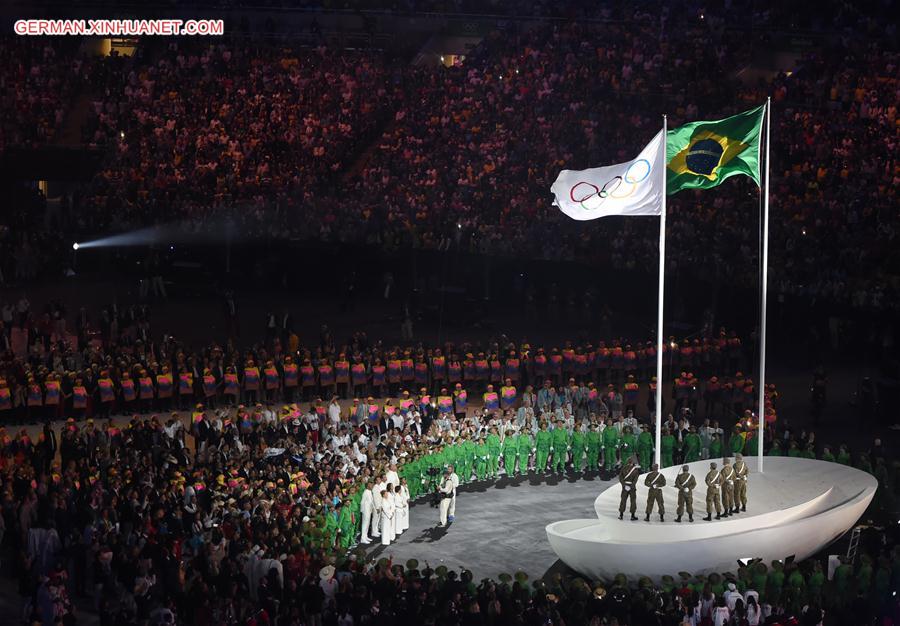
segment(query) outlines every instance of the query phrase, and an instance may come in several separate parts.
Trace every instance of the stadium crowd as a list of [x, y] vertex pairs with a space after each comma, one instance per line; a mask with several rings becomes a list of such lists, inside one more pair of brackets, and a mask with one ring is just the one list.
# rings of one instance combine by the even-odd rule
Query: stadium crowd
[[78, 81], [72, 79], [80, 76], [85, 59], [77, 52], [80, 42], [71, 38], [54, 40], [20, 37], [3, 37], [0, 41], [0, 145], [0, 155], [10, 148], [32, 148], [49, 144], [62, 122], [72, 97], [76, 93]]
[[[186, 219], [185, 228], [196, 232], [231, 219], [243, 235], [371, 244], [394, 250], [407, 246], [442, 248], [454, 245], [471, 252], [610, 263], [614, 268], [653, 270], [656, 252], [656, 224], [642, 220], [608, 220], [582, 229], [551, 208], [547, 192], [558, 171], [629, 159], [658, 127], [657, 109], [669, 109], [671, 127], [690, 120], [723, 117], [773, 97], [772, 253], [781, 270], [773, 286], [781, 296], [833, 301], [860, 309], [893, 308], [898, 300], [889, 277], [897, 272], [894, 151], [897, 101], [897, 52], [883, 45], [877, 28], [872, 38], [850, 37], [806, 53], [793, 73], [777, 75], [770, 84], [741, 84], [732, 70], [746, 65], [751, 46], [712, 19], [681, 23], [660, 39], [656, 22], [636, 18], [627, 24], [548, 23], [511, 36], [499, 31], [487, 36], [461, 67], [408, 66], [376, 51], [357, 52], [242, 41], [215, 43], [180, 42], [135, 57], [92, 60], [82, 72], [94, 98], [83, 136], [88, 143], [104, 147], [109, 157], [92, 182], [72, 195], [68, 228], [78, 234], [126, 230], [165, 220]], [[744, 208], [756, 189], [743, 180], [706, 194], [683, 192], [669, 202], [672, 268], [740, 284], [756, 284], [757, 225]], [[25, 81], [19, 88], [23, 101], [68, 92]], [[46, 122], [23, 125], [36, 135]], [[44, 76], [48, 63], [33, 66]]]
[[287, 198], [301, 199], [310, 205], [327, 180], [334, 180], [352, 164], [347, 160], [363, 147], [359, 144], [376, 126], [383, 111], [391, 107], [396, 86], [388, 67], [374, 53], [334, 51], [321, 48], [299, 51], [255, 44], [196, 46], [171, 45], [154, 59], [135, 66], [120, 58], [109, 61], [120, 66], [99, 74], [100, 86], [85, 132], [87, 142], [109, 148], [109, 160], [74, 206], [78, 221], [94, 227], [114, 214], [117, 228], [183, 218], [197, 229], [224, 210], [235, 209], [238, 223], [250, 222], [270, 235], [278, 233], [285, 221], [293, 221], [286, 205]]

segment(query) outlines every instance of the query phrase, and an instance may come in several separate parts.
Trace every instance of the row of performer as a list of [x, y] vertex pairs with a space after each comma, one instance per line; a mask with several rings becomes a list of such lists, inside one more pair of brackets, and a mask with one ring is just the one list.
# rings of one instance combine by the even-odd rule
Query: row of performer
[[369, 479], [362, 494], [360, 503], [361, 523], [361, 534], [359, 543], [366, 545], [372, 543], [373, 539], [386, 546], [396, 540], [409, 526], [409, 511], [410, 493], [405, 480], [401, 481], [395, 471], [391, 471], [376, 483]]
[[[646, 425], [639, 426], [635, 423], [634, 430], [640, 430], [640, 434], [634, 434], [630, 425], [620, 428], [610, 420], [604, 425], [592, 421], [585, 432], [579, 428], [568, 428], [560, 419], [551, 431], [544, 423], [533, 436], [529, 429], [507, 430], [504, 437], [499, 433], [507, 424], [477, 433], [462, 433], [452, 442], [440, 443], [428, 453], [404, 463], [411, 485], [420, 482], [431, 483], [424, 489], [430, 493], [437, 486], [441, 468], [454, 464], [462, 483], [469, 482], [473, 477], [477, 480], [494, 479], [503, 474], [509, 477], [521, 476], [530, 471], [563, 473], [567, 467], [576, 472], [605, 471], [608, 478], [614, 477], [616, 468], [634, 456], [640, 467], [649, 468], [654, 452], [653, 438]], [[683, 461], [690, 462], [701, 460], [703, 454], [702, 441], [692, 426], [682, 442]], [[673, 466], [678, 441], [666, 428], [662, 430], [660, 456], [663, 467]], [[733, 454], [746, 447], [745, 439], [737, 433], [727, 444]], [[713, 434], [708, 451], [711, 456], [718, 456], [723, 446], [718, 434]], [[751, 449], [755, 448], [755, 433], [751, 432]]]

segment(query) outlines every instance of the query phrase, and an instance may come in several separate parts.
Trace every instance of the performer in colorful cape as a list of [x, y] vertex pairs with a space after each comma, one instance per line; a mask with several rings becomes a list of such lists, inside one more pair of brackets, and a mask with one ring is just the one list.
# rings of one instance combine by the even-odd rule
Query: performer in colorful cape
[[507, 378], [504, 386], [501, 387], [500, 398], [500, 407], [504, 410], [510, 410], [514, 408], [517, 400], [517, 392], [516, 387], [512, 385], [511, 379]]
[[462, 419], [465, 418], [467, 411], [467, 391], [463, 388], [461, 383], [456, 383], [453, 394], [454, 406], [454, 412], [458, 419]]
[[259, 368], [255, 365], [253, 359], [247, 361], [243, 371], [243, 382], [244, 400], [245, 404], [257, 403], [260, 382], [260, 377]]
[[268, 360], [263, 370], [264, 383], [266, 400], [271, 403], [275, 402], [279, 399], [282, 383], [280, 373], [273, 360]]
[[347, 358], [345, 353], [340, 353], [334, 363], [334, 369], [336, 392], [340, 397], [346, 398], [351, 395], [350, 390], [351, 375], [350, 370], [351, 366]]
[[446, 415], [448, 416], [454, 412], [454, 406], [453, 397], [451, 396], [446, 388], [441, 388], [440, 393], [437, 399], [437, 406], [439, 414]]
[[489, 411], [490, 412], [499, 410], [500, 407], [498, 394], [494, 390], [493, 385], [489, 384], [487, 386], [487, 391], [483, 395], [483, 399], [485, 411]]
[[288, 403], [294, 402], [296, 391], [299, 385], [299, 369], [296, 363], [294, 363], [292, 357], [289, 355], [284, 358], [282, 369], [283, 374], [284, 396], [284, 401]]

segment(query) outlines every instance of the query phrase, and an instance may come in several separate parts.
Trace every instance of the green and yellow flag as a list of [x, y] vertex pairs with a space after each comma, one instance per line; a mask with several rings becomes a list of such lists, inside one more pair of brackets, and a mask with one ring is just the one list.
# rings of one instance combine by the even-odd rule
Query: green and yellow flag
[[749, 111], [719, 121], [701, 121], [689, 123], [668, 132], [666, 144], [667, 172], [667, 194], [671, 195], [685, 189], [699, 188], [704, 189], [717, 186], [730, 176], [742, 174], [750, 177], [760, 186], [760, 166], [759, 149], [765, 104]]

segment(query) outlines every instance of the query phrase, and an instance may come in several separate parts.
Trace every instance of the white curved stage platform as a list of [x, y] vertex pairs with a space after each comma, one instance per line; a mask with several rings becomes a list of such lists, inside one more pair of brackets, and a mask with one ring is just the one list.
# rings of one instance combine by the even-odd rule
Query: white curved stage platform
[[694, 523], [688, 523], [686, 513], [681, 523], [674, 523], [678, 495], [672, 486], [681, 466], [663, 469], [668, 484], [664, 489], [666, 520], [663, 524], [655, 511], [649, 523], [644, 521], [647, 494], [642, 475], [637, 492], [637, 511], [640, 521], [630, 521], [628, 510], [623, 521], [617, 519], [621, 488], [617, 482], [600, 494], [593, 505], [599, 519], [579, 519], [556, 522], [545, 527], [549, 542], [561, 560], [578, 572], [592, 578], [609, 579], [620, 573], [657, 579], [664, 574], [685, 571], [695, 574], [736, 571], [738, 558], [761, 558], [766, 562], [793, 556], [799, 560], [812, 555], [850, 529], [864, 512], [875, 494], [878, 482], [869, 473], [835, 463], [789, 457], [765, 457], [763, 475], [757, 472], [757, 458], [745, 458], [751, 472], [748, 484], [748, 511], [719, 521], [705, 522], [705, 477], [709, 469], [709, 460], [692, 463], [690, 467], [698, 482], [694, 495]]

